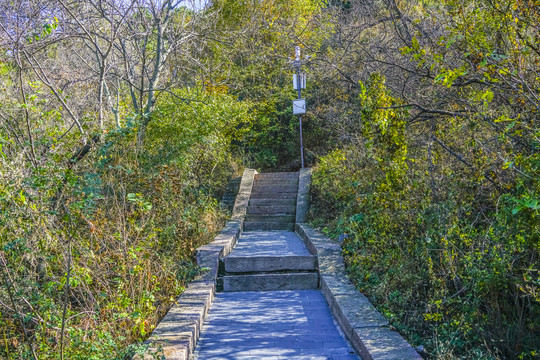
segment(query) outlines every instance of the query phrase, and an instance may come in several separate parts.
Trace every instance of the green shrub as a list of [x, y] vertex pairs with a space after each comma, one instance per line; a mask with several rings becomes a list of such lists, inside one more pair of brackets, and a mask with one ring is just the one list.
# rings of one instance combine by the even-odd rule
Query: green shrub
[[[343, 253], [350, 278], [374, 303], [379, 310], [415, 345], [423, 344], [431, 358], [535, 358], [540, 348], [539, 247], [540, 226], [538, 200], [540, 195], [538, 154], [520, 158], [520, 167], [527, 171], [504, 184], [509, 191], [498, 192], [492, 183], [476, 175], [443, 149], [427, 149], [411, 145], [416, 133], [403, 133], [402, 114], [389, 112], [386, 108], [396, 103], [386, 92], [383, 80], [376, 75], [363, 91], [363, 140], [323, 156], [313, 174], [313, 191], [312, 222], [332, 237], [342, 240]], [[466, 147], [467, 143], [456, 139], [466, 139], [470, 127], [448, 127], [440, 135], [443, 140]], [[437, 175], [430, 171], [430, 162], [437, 164]], [[481, 160], [488, 164], [492, 159], [484, 156]]]
[[[250, 125], [249, 105], [224, 94], [196, 94], [188, 89], [161, 97], [142, 142], [138, 138], [138, 120], [127, 118], [121, 128], [110, 129], [99, 148], [95, 149], [73, 170], [66, 170], [62, 159], [27, 173], [22, 158], [18, 163], [0, 156], [0, 276], [0, 300], [9, 307], [0, 309], [0, 357], [8, 359], [29, 359], [32, 351], [41, 359], [58, 359], [62, 343], [64, 359], [126, 359], [142, 348], [140, 342], [148, 337], [154, 327], [192, 278], [200, 272], [193, 259], [194, 250], [212, 239], [222, 226], [226, 216], [219, 207], [218, 200], [235, 168], [233, 160], [233, 141], [241, 139]], [[178, 97], [189, 98], [191, 102], [178, 102]]]

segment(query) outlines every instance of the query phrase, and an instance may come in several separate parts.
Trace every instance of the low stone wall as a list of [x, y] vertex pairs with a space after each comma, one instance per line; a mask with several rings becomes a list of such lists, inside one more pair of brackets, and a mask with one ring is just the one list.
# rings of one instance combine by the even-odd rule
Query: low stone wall
[[353, 346], [357, 350], [364, 360], [372, 360], [423, 359], [400, 334], [390, 329], [387, 321], [374, 307], [364, 295], [360, 293], [348, 279], [346, 274], [340, 245], [306, 224], [296, 223], [296, 231], [304, 241], [309, 251], [318, 257], [320, 281], [320, 286], [324, 296], [336, 320]]
[[310, 204], [310, 193], [312, 168], [302, 168], [299, 173], [299, 178], [297, 198], [296, 211], [296, 218], [295, 222], [298, 224], [305, 223]]
[[211, 243], [198, 248], [196, 252], [197, 264], [204, 270], [203, 274], [191, 282], [154, 330], [151, 336], [146, 342], [149, 346], [149, 351], [143, 356], [135, 355], [134, 360], [146, 360], [155, 359], [154, 354], [157, 354], [159, 359], [174, 360], [188, 360], [193, 353], [199, 337], [204, 321], [213, 301], [216, 290], [216, 283], [220, 258], [224, 257], [231, 252], [241, 234], [256, 170], [246, 169], [243, 175], [239, 192], [234, 205], [232, 220], [226, 223], [225, 227], [214, 239]]
[[254, 177], [257, 171], [252, 169], [246, 169], [243, 174], [238, 193], [236, 197], [231, 219], [234, 220], [239, 220], [243, 221], [246, 215], [254, 181]]

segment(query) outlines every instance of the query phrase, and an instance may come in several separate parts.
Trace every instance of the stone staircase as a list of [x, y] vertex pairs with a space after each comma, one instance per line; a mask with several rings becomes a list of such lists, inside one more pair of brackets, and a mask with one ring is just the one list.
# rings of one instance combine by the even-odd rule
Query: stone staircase
[[[243, 359], [277, 359], [304, 360], [325, 359], [358, 360], [358, 353], [365, 359], [416, 360], [422, 359], [405, 340], [388, 326], [388, 322], [355, 287], [347, 278], [340, 245], [326, 237], [305, 223], [309, 202], [310, 169], [303, 169], [298, 173], [257, 174], [254, 169], [246, 169], [241, 180], [230, 220], [212, 242], [197, 249], [197, 265], [208, 270], [191, 282], [148, 339], [149, 351], [143, 356], [135, 355], [134, 360], [154, 359], [157, 353], [168, 359], [188, 360]], [[347, 344], [343, 335], [352, 343]], [[341, 329], [336, 329], [336, 321]]]
[[296, 212], [296, 202], [298, 190], [299, 173], [295, 172], [286, 172], [282, 173], [274, 173], [256, 174], [255, 176], [250, 199], [244, 224], [244, 231], [285, 230], [290, 231], [294, 231], [295, 218]]
[[298, 191], [299, 173], [293, 172], [284, 173], [268, 173], [255, 175], [244, 224], [244, 232], [240, 237], [236, 246], [230, 254], [221, 260], [218, 282], [218, 289], [225, 292], [238, 291], [302, 290], [318, 288], [317, 261], [316, 257], [309, 252], [300, 238], [293, 232], [295, 223], [297, 195]]
[[231, 253], [221, 260], [218, 281], [218, 291], [230, 292], [237, 291], [303, 290], [318, 288], [317, 258], [308, 251], [303, 242], [296, 233], [287, 231], [255, 231], [253, 232], [244, 232], [240, 237], [238, 243]]

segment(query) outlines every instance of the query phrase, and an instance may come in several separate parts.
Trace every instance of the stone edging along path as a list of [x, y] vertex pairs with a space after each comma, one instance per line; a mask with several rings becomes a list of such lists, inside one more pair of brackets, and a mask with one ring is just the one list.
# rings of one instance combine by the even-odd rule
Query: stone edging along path
[[219, 259], [229, 254], [236, 243], [242, 231], [243, 223], [247, 209], [256, 170], [246, 169], [243, 174], [239, 191], [235, 203], [231, 220], [226, 223], [224, 228], [210, 243], [196, 249], [197, 265], [206, 270], [204, 274], [192, 281], [153, 331], [152, 336], [145, 342], [150, 346], [148, 353], [143, 356], [135, 355], [133, 360], [154, 359], [153, 354], [158, 353], [160, 360], [163, 356], [166, 360], [188, 360], [193, 353], [200, 335], [204, 320], [211, 306], [215, 294], [219, 263]]
[[364, 295], [360, 293], [347, 277], [341, 251], [340, 245], [306, 224], [296, 224], [296, 231], [304, 241], [309, 251], [318, 257], [319, 269], [320, 287], [334, 317], [349, 340], [364, 360], [377, 359], [393, 360], [398, 359], [423, 359], [399, 333], [391, 330], [387, 321], [374, 307]]
[[[365, 360], [392, 359], [422, 359], [420, 355], [396, 332], [389, 329], [387, 321], [354, 286], [347, 278], [339, 244], [331, 240], [308, 225], [303, 223], [309, 206], [310, 169], [301, 169], [299, 180], [299, 189], [297, 198], [296, 231], [305, 243], [309, 251], [318, 257], [321, 290], [336, 320], [353, 346]], [[211, 306], [216, 290], [216, 283], [220, 258], [224, 257], [230, 253], [241, 234], [256, 170], [247, 169], [244, 172], [231, 219], [211, 243], [197, 249], [197, 262], [200, 267], [206, 269], [205, 273], [191, 282], [155, 329], [146, 343], [150, 345], [149, 353], [142, 356], [135, 356], [133, 360], [154, 359], [152, 353], [158, 353], [160, 357], [169, 360], [188, 360], [193, 353], [200, 335], [204, 320]]]

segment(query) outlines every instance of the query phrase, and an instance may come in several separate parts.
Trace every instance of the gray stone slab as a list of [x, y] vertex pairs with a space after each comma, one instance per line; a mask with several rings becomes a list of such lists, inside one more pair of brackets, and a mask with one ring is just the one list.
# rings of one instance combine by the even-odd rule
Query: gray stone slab
[[298, 178], [289, 178], [285, 177], [287, 178], [283, 178], [261, 179], [256, 179], [255, 182], [256, 185], [271, 186], [276, 185], [297, 187], [298, 185]]
[[318, 274], [315, 272], [311, 273], [289, 273], [267, 274], [241, 275], [223, 276], [223, 292], [259, 291], [264, 291], [287, 290], [299, 289], [303, 290], [308, 289], [314, 289], [318, 288]]
[[299, 173], [297, 172], [276, 172], [274, 173], [259, 173], [255, 175], [255, 179], [259, 180], [268, 179], [298, 179]]
[[254, 185], [252, 189], [252, 193], [260, 194], [275, 193], [294, 193], [296, 198], [297, 191], [297, 187], [295, 186], [291, 186], [269, 185]]
[[362, 358], [374, 360], [421, 360], [422, 358], [403, 338], [400, 334], [387, 328], [382, 328], [365, 328], [355, 329], [354, 336], [352, 340], [353, 344], [358, 344], [354, 347], [360, 348]]
[[310, 204], [310, 192], [311, 176], [312, 172], [310, 168], [302, 168], [299, 173], [299, 179], [297, 195], [296, 214], [296, 223], [301, 223], [305, 222], [309, 208]]
[[278, 205], [288, 205], [295, 206], [296, 204], [296, 199], [292, 198], [293, 199], [252, 199], [254, 198], [250, 199], [249, 205], [257, 206]]
[[338, 277], [329, 275], [324, 273], [320, 275], [321, 287], [322, 293], [328, 292], [332, 294], [332, 296], [343, 295], [355, 295], [359, 293], [355, 286], [349, 281], [347, 277]]
[[150, 346], [149, 351], [142, 356], [135, 356], [134, 359], [153, 359], [153, 354], [158, 354], [168, 359], [185, 360], [192, 354], [197, 340], [199, 336], [203, 321], [209, 308], [214, 294], [213, 287], [205, 283], [195, 283], [192, 287], [179, 297], [178, 301], [167, 313], [160, 323], [153, 332], [147, 342]]
[[220, 233], [223, 234], [232, 235], [236, 237], [240, 236], [242, 225], [242, 221], [240, 220], [229, 220], [225, 225], [223, 229]]
[[247, 210], [247, 214], [295, 214], [297, 208], [293, 205], [282, 205], [276, 206], [272, 205], [262, 206], [253, 206], [249, 205]]
[[294, 227], [294, 223], [274, 222], [262, 222], [246, 221], [244, 224], [244, 231], [270, 231], [274, 230], [277, 231], [281, 230], [288, 231], [293, 231]]
[[233, 209], [232, 216], [231, 218], [234, 220], [242, 220], [246, 214], [249, 201], [252, 191], [254, 181], [254, 177], [257, 172], [251, 169], [246, 169], [243, 174], [238, 192]]
[[388, 320], [380, 314], [363, 294], [358, 293], [353, 295], [349, 294], [339, 295], [334, 296], [331, 308], [333, 313], [345, 332], [348, 336], [352, 337], [352, 332], [354, 328], [377, 327], [381, 327], [388, 326]]
[[250, 256], [239, 256], [235, 254], [235, 256], [229, 256], [224, 259], [224, 268], [227, 273], [243, 273], [266, 272], [290, 270], [293, 271], [315, 271], [317, 268], [317, 261], [316, 257], [312, 255], [300, 256], [293, 255], [285, 256], [260, 256], [256, 257]]
[[295, 220], [295, 216], [293, 215], [269, 215], [259, 214], [255, 215], [251, 214], [247, 214], [245, 220], [247, 222], [257, 222], [288, 223], [293, 224]]
[[244, 232], [240, 237], [235, 247], [233, 252], [228, 255], [228, 257], [248, 257], [271, 256], [307, 256], [311, 255], [304, 243], [296, 233], [285, 231], [269, 231], [265, 232]]
[[251, 199], [295, 199], [296, 201], [297, 196], [297, 192], [253, 192], [251, 195]]
[[156, 358], [160, 359], [175, 360], [187, 360], [192, 353], [193, 343], [193, 338], [189, 335], [182, 335], [176, 334], [172, 336], [165, 336], [159, 339], [153, 339], [149, 341], [150, 347], [144, 355], [135, 355], [132, 360], [155, 360]]
[[[249, 359], [288, 359], [292, 360], [315, 359], [341, 359], [352, 360], [358, 357], [339, 331], [332, 319], [330, 311], [320, 291], [316, 290], [302, 290], [296, 291], [220, 293], [216, 295], [216, 299], [205, 322], [202, 335], [193, 359], [199, 360], [222, 359], [238, 360]], [[316, 325], [319, 323], [331, 323], [330, 327]], [[217, 324], [222, 324], [226, 321], [226, 327]], [[299, 327], [303, 330], [294, 330]]]

